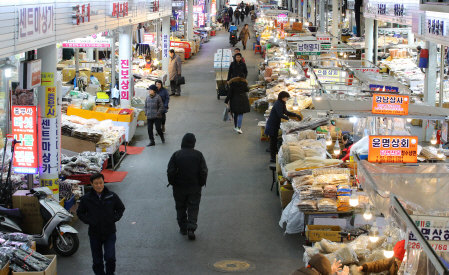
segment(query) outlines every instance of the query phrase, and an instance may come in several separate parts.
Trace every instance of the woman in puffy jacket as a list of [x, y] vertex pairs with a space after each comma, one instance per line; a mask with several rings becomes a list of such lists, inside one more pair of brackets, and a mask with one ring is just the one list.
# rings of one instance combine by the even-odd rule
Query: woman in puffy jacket
[[229, 80], [230, 87], [227, 98], [226, 97], [225, 103], [230, 105], [231, 112], [234, 114], [234, 122], [235, 128], [233, 129], [242, 135], [241, 127], [243, 118], [243, 114], [250, 112], [250, 106], [249, 99], [247, 93], [249, 92], [248, 83], [245, 77], [244, 73], [240, 73], [238, 77], [233, 78]]
[[161, 80], [156, 80], [155, 83], [157, 89], [156, 93], [161, 97], [164, 107], [164, 108], [161, 119], [161, 126], [162, 132], [166, 133], [165, 132], [166, 113], [168, 112], [169, 106], [170, 97], [168, 92], [165, 87], [164, 88]]

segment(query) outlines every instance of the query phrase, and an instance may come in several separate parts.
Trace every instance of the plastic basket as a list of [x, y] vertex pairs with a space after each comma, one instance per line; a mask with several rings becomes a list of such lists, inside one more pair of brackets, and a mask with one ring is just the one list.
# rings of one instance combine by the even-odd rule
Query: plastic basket
[[73, 194], [71, 198], [67, 201], [64, 202], [64, 207], [67, 211], [71, 211], [70, 210], [74, 204], [75, 202], [75, 195]]

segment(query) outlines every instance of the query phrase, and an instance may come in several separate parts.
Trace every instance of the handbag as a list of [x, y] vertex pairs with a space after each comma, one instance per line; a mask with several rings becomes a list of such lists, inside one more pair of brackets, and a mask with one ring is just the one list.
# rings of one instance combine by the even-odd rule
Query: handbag
[[182, 85], [186, 84], [185, 83], [185, 78], [182, 76], [178, 76], [178, 78], [176, 80], [176, 84], [177, 86]]

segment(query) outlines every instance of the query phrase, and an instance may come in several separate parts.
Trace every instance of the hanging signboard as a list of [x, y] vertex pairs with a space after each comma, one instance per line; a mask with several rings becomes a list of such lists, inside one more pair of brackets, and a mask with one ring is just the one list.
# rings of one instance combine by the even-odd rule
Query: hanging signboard
[[18, 30], [18, 39], [19, 43], [24, 41], [35, 40], [53, 36], [55, 35], [55, 17], [54, 15], [55, 11], [54, 4], [47, 4], [43, 5], [18, 6], [18, 14], [19, 18], [18, 23], [19, 23]]
[[277, 25], [280, 26], [282, 22], [283, 24], [284, 22], [284, 24], [288, 22], [288, 18], [286, 14], [279, 14], [277, 17]]
[[370, 72], [379, 73], [379, 69], [377, 68], [350, 68], [353, 70], [363, 72]]
[[12, 134], [16, 140], [22, 142], [15, 145], [15, 150], [13, 164], [13, 169], [14, 173], [25, 174], [37, 174], [38, 165], [37, 148], [36, 110], [36, 106], [12, 106], [11, 118], [12, 122]]
[[313, 42], [308, 41], [310, 42], [298, 42], [297, 45], [297, 53], [300, 55], [321, 55], [320, 43], [311, 41]]
[[38, 60], [25, 61], [21, 62], [19, 68], [19, 77], [20, 89], [29, 90], [30, 90], [37, 87], [41, 85], [41, 59], [36, 59]]
[[[193, 8], [193, 12], [196, 13], [203, 13], [203, 6], [201, 5], [194, 5]], [[188, 12], [188, 7], [186, 7], [186, 12]]]
[[201, 14], [198, 14], [198, 25], [199, 27], [203, 27], [205, 24], [205, 17], [203, 13], [199, 13]]
[[418, 140], [417, 136], [369, 136], [369, 146], [368, 161], [376, 163], [417, 163], [417, 152]]
[[153, 34], [144, 34], [144, 42], [145, 44], [149, 44], [153, 45], [155, 42], [155, 35]]
[[405, 95], [378, 94], [373, 94], [372, 111], [373, 114], [397, 115], [408, 115], [409, 101], [409, 96]]
[[369, 86], [370, 90], [375, 91], [379, 91], [394, 92], [398, 93], [399, 91], [399, 87], [391, 86], [380, 85], [370, 84]]
[[[420, 231], [424, 237], [435, 251], [449, 252], [449, 219], [445, 217], [427, 216], [409, 215], [413, 220]], [[411, 230], [408, 232], [406, 244], [410, 249], [421, 250], [423, 249], [421, 244], [418, 241]]]
[[111, 43], [109, 38], [103, 37], [102, 38], [102, 34], [95, 34], [95, 35], [84, 37], [86, 38], [79, 38], [71, 40], [65, 41], [62, 43], [62, 47], [77, 48], [107, 48], [111, 47]]
[[169, 35], [165, 34], [162, 37], [162, 57], [164, 58], [168, 58], [169, 56], [169, 50], [170, 46]]

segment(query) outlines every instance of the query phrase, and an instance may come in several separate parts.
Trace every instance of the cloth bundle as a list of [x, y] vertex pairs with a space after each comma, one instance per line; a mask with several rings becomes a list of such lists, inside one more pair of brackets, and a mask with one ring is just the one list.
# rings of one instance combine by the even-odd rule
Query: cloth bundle
[[337, 187], [334, 185], [326, 185], [324, 188], [324, 197], [327, 198], [336, 198], [337, 196]]
[[317, 202], [314, 200], [303, 200], [297, 204], [298, 207], [300, 211], [305, 212], [312, 212], [317, 211]]
[[337, 211], [337, 204], [335, 200], [327, 198], [325, 198], [320, 200], [319, 201], [317, 205], [318, 205], [318, 211], [327, 212], [333, 212]]

